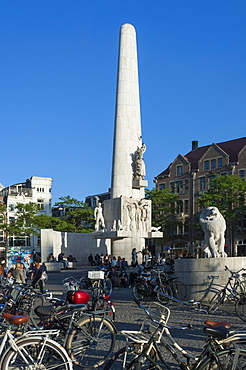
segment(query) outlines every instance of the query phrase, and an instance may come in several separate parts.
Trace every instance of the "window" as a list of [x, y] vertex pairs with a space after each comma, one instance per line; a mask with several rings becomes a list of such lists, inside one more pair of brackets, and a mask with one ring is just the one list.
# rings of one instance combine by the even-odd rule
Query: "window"
[[176, 181], [178, 182], [174, 182], [170, 183], [171, 191], [171, 193], [177, 193], [182, 194], [183, 190], [183, 181]]
[[222, 158], [218, 158], [218, 169], [222, 168]]
[[221, 172], [221, 176], [226, 176], [227, 174], [227, 172], [223, 172], [222, 174]]
[[183, 201], [181, 200], [182, 201], [178, 201], [178, 213], [183, 213]]
[[185, 193], [186, 195], [189, 191], [189, 180], [186, 179], [184, 182], [185, 184], [184, 185], [185, 189]]
[[200, 186], [200, 190], [201, 192], [205, 191], [205, 177], [201, 177], [199, 178]]
[[185, 214], [189, 214], [189, 200], [184, 200], [184, 212]]
[[37, 199], [37, 204], [39, 205], [39, 209], [42, 210], [44, 210], [44, 200], [42, 199]]
[[10, 212], [14, 211], [15, 207], [14, 204], [10, 204], [9, 207], [9, 211], [12, 211]]
[[177, 181], [176, 184], [176, 191], [177, 193], [182, 194], [183, 186], [183, 182], [181, 181]]
[[209, 160], [205, 160], [207, 161], [204, 161], [204, 171], [209, 171], [210, 167], [209, 164]]
[[239, 170], [239, 177], [243, 179], [244, 179], [245, 175], [245, 170]]
[[182, 225], [178, 225], [177, 228], [177, 235], [181, 235], [182, 233]]
[[181, 176], [182, 174], [182, 165], [178, 165], [180, 166], [177, 166], [177, 176]]
[[161, 190], [165, 189], [165, 183], [161, 183], [163, 184], [159, 184], [159, 190]]
[[212, 159], [211, 162], [211, 170], [215, 170], [216, 168], [216, 159]]

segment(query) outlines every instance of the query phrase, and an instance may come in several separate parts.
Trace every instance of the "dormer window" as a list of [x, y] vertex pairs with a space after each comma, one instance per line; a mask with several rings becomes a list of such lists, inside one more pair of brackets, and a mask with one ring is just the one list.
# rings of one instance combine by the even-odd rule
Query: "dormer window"
[[209, 166], [209, 160], [205, 160], [204, 163], [204, 171], [209, 171], [210, 167]]
[[177, 166], [177, 176], [181, 176], [182, 174], [182, 165], [178, 165], [180, 166]]
[[216, 159], [212, 159], [211, 162], [211, 170], [215, 170], [216, 168]]

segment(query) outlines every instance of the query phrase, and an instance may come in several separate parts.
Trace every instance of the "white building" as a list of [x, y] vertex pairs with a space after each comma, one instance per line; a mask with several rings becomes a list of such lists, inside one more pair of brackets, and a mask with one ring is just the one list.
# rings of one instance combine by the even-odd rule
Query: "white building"
[[[3, 203], [5, 204], [7, 211], [7, 217], [9, 223], [15, 218], [16, 207], [17, 203], [21, 203], [26, 204], [31, 202], [36, 203], [40, 206], [39, 214], [45, 214], [51, 216], [52, 214], [52, 185], [53, 179], [49, 177], [43, 177], [33, 176], [29, 179], [28, 179], [23, 183], [19, 183], [6, 187], [0, 186], [0, 195], [3, 199]], [[34, 235], [30, 237], [22, 237], [14, 236], [9, 239], [9, 249], [14, 251], [21, 250], [31, 250], [40, 251], [40, 238]]]

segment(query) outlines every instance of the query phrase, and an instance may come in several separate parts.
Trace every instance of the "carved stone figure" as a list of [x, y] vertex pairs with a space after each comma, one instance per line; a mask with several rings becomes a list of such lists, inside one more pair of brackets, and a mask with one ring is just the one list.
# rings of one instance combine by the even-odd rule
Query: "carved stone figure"
[[224, 252], [225, 238], [226, 223], [224, 218], [220, 212], [217, 207], [212, 206], [206, 208], [201, 212], [199, 220], [201, 226], [205, 234], [201, 246], [202, 251], [206, 253], [208, 257], [227, 257], [227, 254]]
[[97, 207], [96, 207], [94, 211], [95, 225], [95, 231], [99, 231], [101, 228], [101, 230], [105, 230], [105, 224], [102, 209], [101, 203], [99, 202]]
[[145, 166], [143, 158], [143, 154], [144, 154], [146, 150], [146, 146], [143, 142], [142, 147], [137, 149], [135, 157], [135, 164], [134, 179], [138, 180], [143, 179], [144, 179], [145, 173]]
[[151, 227], [151, 232], [159, 232], [161, 230], [161, 226], [157, 227]]

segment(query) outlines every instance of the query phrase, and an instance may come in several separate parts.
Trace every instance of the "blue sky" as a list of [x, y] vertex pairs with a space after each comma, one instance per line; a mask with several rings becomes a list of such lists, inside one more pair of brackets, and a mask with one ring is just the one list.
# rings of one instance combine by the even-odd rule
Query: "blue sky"
[[169, 165], [179, 153], [184, 155], [191, 150], [191, 140], [199, 140], [199, 146], [233, 139], [245, 136], [246, 110], [246, 63], [246, 0], [212, 0], [54, 0], [1, 0], [0, 5], [0, 73], [1, 175], [0, 182], [5, 186], [24, 181], [31, 176], [45, 176], [54, 178], [53, 189], [53, 202], [57, 201], [59, 197], [69, 195], [83, 201], [86, 196], [107, 191], [111, 182], [111, 172], [119, 33], [122, 23], [134, 24], [137, 32], [143, 140], [148, 147], [144, 157], [150, 189], [154, 186], [153, 179]]

